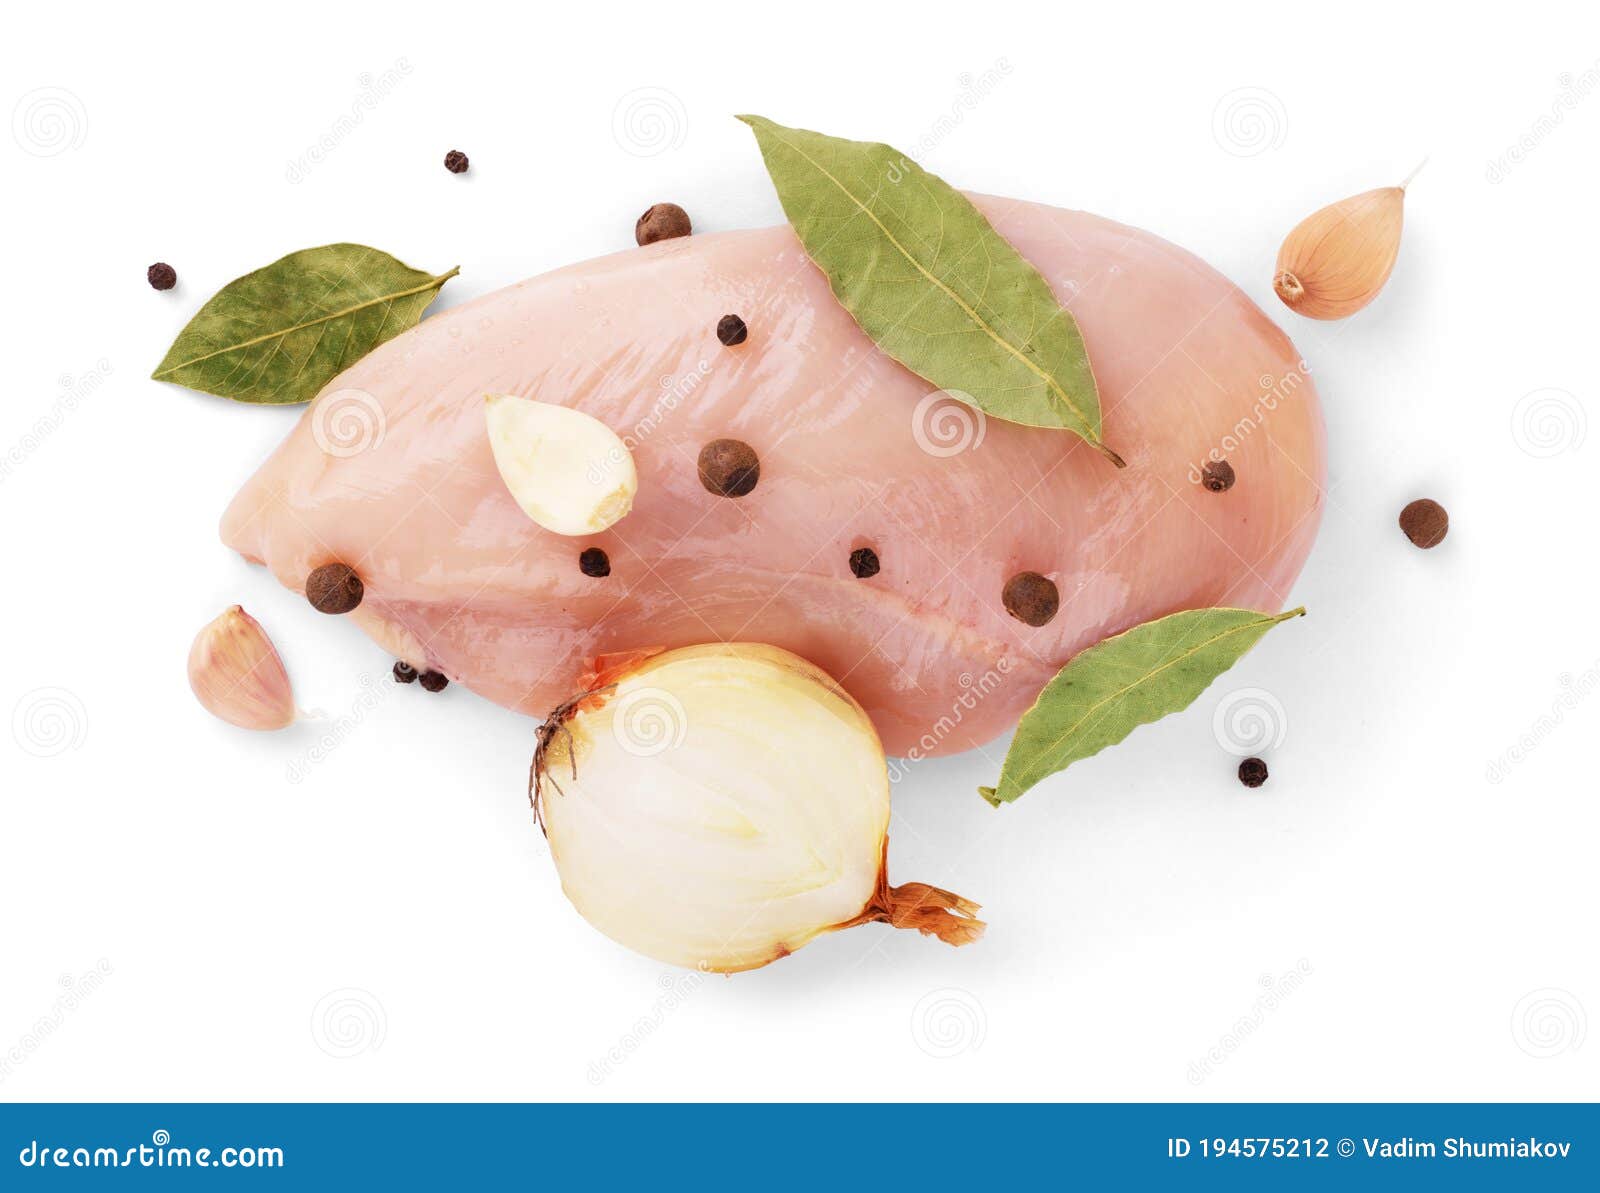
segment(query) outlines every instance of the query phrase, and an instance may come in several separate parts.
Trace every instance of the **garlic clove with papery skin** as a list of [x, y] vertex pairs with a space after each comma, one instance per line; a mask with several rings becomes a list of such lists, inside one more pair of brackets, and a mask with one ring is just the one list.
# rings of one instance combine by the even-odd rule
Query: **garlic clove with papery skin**
[[205, 626], [194, 639], [188, 658], [188, 674], [191, 687], [202, 706], [221, 719], [239, 727], [254, 730], [276, 730], [288, 726], [296, 718], [289, 678], [280, 657], [259, 623], [236, 604]]
[[719, 973], [752, 969], [786, 956], [821, 934], [875, 920], [917, 929], [958, 945], [982, 933], [975, 903], [922, 883], [890, 887], [885, 868], [890, 796], [886, 764], [875, 730], [859, 705], [825, 673], [799, 657], [771, 646], [720, 643], [659, 653], [639, 652], [598, 673], [589, 689], [555, 710], [540, 729], [531, 792], [566, 894], [584, 918], [612, 939], [651, 958]]
[[510, 395], [489, 395], [485, 401], [486, 425], [495, 463], [510, 493], [527, 516], [543, 528], [567, 536], [591, 535], [610, 527], [630, 511], [637, 488], [637, 474], [630, 451], [618, 435], [594, 417], [574, 409]]
[[1375, 298], [1389, 278], [1398, 255], [1402, 230], [1405, 188], [1401, 186], [1381, 188], [1355, 195], [1318, 210], [1299, 223], [1284, 240], [1277, 259], [1273, 288], [1285, 304], [1300, 314], [1320, 320], [1342, 319], [1362, 309]]

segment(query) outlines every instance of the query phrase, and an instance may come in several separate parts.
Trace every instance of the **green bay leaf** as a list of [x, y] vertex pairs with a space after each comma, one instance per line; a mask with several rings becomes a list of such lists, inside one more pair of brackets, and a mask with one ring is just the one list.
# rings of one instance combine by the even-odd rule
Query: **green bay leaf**
[[416, 324], [443, 284], [459, 270], [436, 276], [408, 267], [394, 257], [368, 246], [340, 243], [298, 251], [229, 283], [207, 302], [180, 333], [152, 377], [250, 404], [291, 404], [309, 401], [327, 382], [376, 347]]
[[937, 387], [1001, 420], [1074, 432], [1120, 468], [1123, 460], [1101, 441], [1101, 411], [1094, 374], [1076, 321], [1057, 301], [1044, 278], [992, 226], [965, 196], [888, 145], [844, 140], [749, 115], [738, 117], [752, 128], [786, 215], [811, 259], [822, 269], [836, 297], [880, 349]]
[[1141, 625], [1094, 645], [1073, 657], [1047, 685], [1019, 723], [996, 787], [978, 789], [992, 805], [1013, 801], [1042, 779], [1125, 739], [1136, 728], [1188, 707], [1220, 674], [1232, 667], [1272, 626], [1306, 613], [1303, 606], [1278, 615], [1227, 607], [1183, 611]]

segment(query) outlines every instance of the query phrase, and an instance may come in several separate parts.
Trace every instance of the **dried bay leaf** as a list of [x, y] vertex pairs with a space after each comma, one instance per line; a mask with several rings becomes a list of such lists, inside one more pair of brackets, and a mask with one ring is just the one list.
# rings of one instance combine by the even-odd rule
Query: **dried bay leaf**
[[459, 270], [436, 276], [411, 268], [386, 253], [361, 245], [342, 243], [301, 250], [231, 282], [211, 298], [180, 333], [152, 377], [250, 404], [290, 404], [309, 401], [327, 382], [376, 347], [416, 324], [443, 284]]
[[1101, 441], [1101, 412], [1096, 382], [1076, 321], [1057, 301], [1043, 277], [991, 225], [965, 196], [888, 145], [844, 140], [746, 115], [788, 218], [811, 259], [823, 270], [836, 297], [880, 349], [926, 380], [1001, 420], [1074, 432], [1120, 468], [1122, 459]]
[[1125, 739], [1134, 729], [1185, 708], [1275, 625], [1306, 613], [1302, 607], [1278, 614], [1227, 608], [1192, 609], [1148, 622], [1094, 645], [1073, 657], [1047, 685], [1019, 723], [996, 787], [978, 790], [993, 805], [1013, 801], [1042, 779]]

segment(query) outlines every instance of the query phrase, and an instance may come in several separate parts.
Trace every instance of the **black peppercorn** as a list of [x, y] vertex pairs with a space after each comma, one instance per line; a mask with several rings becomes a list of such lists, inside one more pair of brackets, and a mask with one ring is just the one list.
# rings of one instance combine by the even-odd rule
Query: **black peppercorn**
[[449, 683], [448, 678], [440, 672], [433, 670], [426, 670], [419, 675], [419, 682], [422, 688], [431, 693], [435, 693], [444, 689]]
[[635, 236], [637, 244], [643, 246], [662, 240], [690, 235], [692, 228], [690, 218], [681, 206], [671, 203], [658, 203], [647, 209], [636, 222]]
[[445, 169], [454, 174], [460, 174], [466, 172], [469, 167], [469, 160], [466, 154], [458, 150], [450, 150], [444, 158]]
[[318, 567], [307, 577], [305, 593], [311, 605], [320, 612], [331, 614], [347, 613], [359, 606], [364, 596], [364, 585], [354, 570], [344, 563], [335, 562]]
[[716, 331], [719, 341], [725, 346], [734, 346], [742, 343], [747, 339], [748, 329], [743, 319], [738, 314], [730, 314], [724, 316], [719, 320]]
[[1236, 477], [1234, 469], [1226, 460], [1208, 462], [1202, 469], [1202, 485], [1211, 492], [1225, 492], [1234, 485]]
[[723, 497], [738, 498], [747, 495], [756, 487], [760, 476], [759, 458], [751, 446], [740, 440], [725, 438], [711, 441], [702, 448], [698, 458], [698, 473], [703, 486], [712, 493]]
[[875, 551], [871, 548], [865, 547], [853, 550], [849, 557], [849, 564], [852, 574], [859, 579], [871, 578], [880, 572], [880, 561]]
[[1033, 627], [1043, 626], [1053, 619], [1059, 608], [1059, 592], [1056, 585], [1046, 577], [1036, 572], [1026, 571], [1012, 576], [1003, 587], [1002, 602], [1009, 615]]
[[610, 575], [611, 568], [607, 553], [602, 549], [595, 547], [590, 547], [581, 552], [579, 559], [580, 570], [587, 576], [594, 578], [602, 578]]
[[147, 280], [150, 286], [159, 291], [171, 290], [175, 285], [177, 280], [176, 272], [172, 266], [164, 262], [158, 262], [149, 266], [147, 270]]
[[395, 682], [403, 684], [409, 684], [417, 680], [418, 674], [417, 670], [404, 661], [395, 661], [392, 671]]
[[1264, 761], [1257, 757], [1250, 757], [1243, 760], [1238, 766], [1238, 777], [1241, 783], [1249, 788], [1258, 788], [1266, 782], [1268, 777], [1268, 768]]
[[1416, 546], [1423, 549], [1430, 549], [1440, 543], [1448, 532], [1449, 520], [1447, 512], [1439, 503], [1430, 499], [1418, 499], [1408, 504], [1400, 515], [1399, 524], [1408, 539]]

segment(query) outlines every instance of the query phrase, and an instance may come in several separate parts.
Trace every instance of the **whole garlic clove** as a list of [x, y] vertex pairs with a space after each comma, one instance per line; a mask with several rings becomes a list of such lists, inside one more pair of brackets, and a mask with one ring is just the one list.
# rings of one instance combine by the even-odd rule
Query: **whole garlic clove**
[[508, 395], [488, 395], [485, 404], [487, 430], [497, 469], [518, 506], [538, 525], [559, 535], [578, 536], [596, 533], [610, 527], [630, 511], [638, 484], [633, 458], [620, 437], [597, 419], [575, 409]]
[[189, 683], [201, 705], [218, 718], [240, 727], [255, 730], [278, 730], [293, 722], [295, 713], [290, 682], [280, 656], [259, 623], [236, 604], [203, 628], [193, 641], [188, 660]]
[[1381, 188], [1359, 194], [1322, 208], [1296, 225], [1282, 244], [1277, 260], [1274, 289], [1284, 303], [1301, 315], [1322, 320], [1342, 319], [1362, 309], [1379, 293], [1391, 274], [1400, 246], [1405, 191], [1403, 186]]

